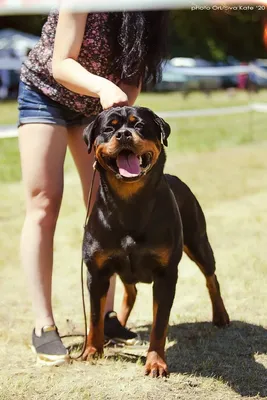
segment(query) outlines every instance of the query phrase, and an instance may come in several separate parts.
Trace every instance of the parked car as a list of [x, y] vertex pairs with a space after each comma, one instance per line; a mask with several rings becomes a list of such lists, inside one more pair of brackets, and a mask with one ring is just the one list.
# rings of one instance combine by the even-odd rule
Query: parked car
[[39, 38], [36, 36], [28, 34], [11, 29], [2, 29], [0, 32], [0, 100], [11, 98], [16, 98], [17, 94], [19, 80], [20, 70], [21, 65], [27, 54], [30, 50], [37, 42]]
[[[238, 79], [237, 75], [226, 75], [221, 77], [221, 87], [224, 89], [232, 88], [236, 88], [238, 85]], [[221, 61], [216, 63], [215, 66], [218, 67], [226, 67], [240, 65], [240, 63], [238, 62], [231, 62], [230, 60], [227, 62], [223, 62]]]
[[267, 60], [263, 59], [258, 59], [251, 63], [251, 64], [259, 68], [259, 72], [261, 69], [264, 73], [265, 72], [264, 76], [261, 75], [256, 72], [250, 72], [248, 78], [248, 84], [249, 88], [259, 89], [262, 88], [267, 88]]
[[150, 83], [148, 83], [144, 89], [146, 91], [154, 91], [158, 92], [167, 91], [183, 91], [186, 82], [186, 78], [185, 75], [180, 73], [176, 68], [171, 65], [169, 60], [167, 60], [163, 63], [162, 74], [162, 80], [158, 83], [155, 86]]
[[203, 75], [196, 75], [191, 73], [190, 69], [196, 68], [204, 68], [213, 67], [213, 64], [205, 60], [199, 59], [177, 57], [166, 61], [163, 67], [162, 76], [162, 81], [154, 86], [153, 89], [149, 84], [145, 90], [164, 91], [182, 91], [186, 93], [197, 90], [208, 92], [215, 90], [220, 88], [222, 84], [222, 78], [212, 75], [208, 75], [208, 71]]
[[[209, 91], [218, 89], [222, 86], [222, 81], [221, 77], [216, 76], [213, 72], [209, 72], [208, 68], [213, 68], [214, 64], [210, 62], [203, 59], [197, 58], [186, 58], [178, 57], [171, 60], [171, 64], [178, 68], [187, 68], [188, 72], [186, 75], [188, 83], [188, 89], [190, 90], [192, 86], [195, 89], [205, 91]], [[199, 75], [189, 73], [191, 68], [201, 68], [203, 72]]]

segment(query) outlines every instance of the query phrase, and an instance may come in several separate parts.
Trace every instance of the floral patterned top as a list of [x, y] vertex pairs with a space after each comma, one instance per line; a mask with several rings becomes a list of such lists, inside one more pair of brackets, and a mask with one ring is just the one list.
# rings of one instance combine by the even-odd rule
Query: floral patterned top
[[[55, 36], [58, 19], [58, 11], [52, 11], [48, 17], [47, 21], [43, 27], [41, 37], [39, 41], [29, 54], [27, 60], [23, 63], [21, 71], [21, 79], [24, 83], [36, 88], [53, 100], [67, 107], [72, 110], [87, 116], [95, 115], [103, 109], [98, 98], [90, 97], [77, 94], [69, 90], [55, 81], [52, 74], [52, 60]], [[109, 59], [111, 55], [111, 50], [108, 40], [109, 30], [107, 25], [108, 13], [89, 13], [87, 19], [85, 32], [78, 59], [78, 62], [91, 73], [104, 77], [117, 84], [120, 79], [111, 73]]]

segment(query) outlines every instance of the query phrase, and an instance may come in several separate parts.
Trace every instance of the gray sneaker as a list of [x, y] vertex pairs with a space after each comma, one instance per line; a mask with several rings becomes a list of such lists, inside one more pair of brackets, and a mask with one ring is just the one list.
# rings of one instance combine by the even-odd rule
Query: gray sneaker
[[53, 325], [54, 326], [46, 326], [42, 328], [41, 333], [41, 337], [37, 336], [34, 329], [32, 333], [32, 347], [33, 352], [37, 355], [37, 364], [42, 365], [53, 366], [57, 366], [70, 361], [69, 355], [67, 350], [64, 346], [62, 342], [58, 332], [57, 327]]

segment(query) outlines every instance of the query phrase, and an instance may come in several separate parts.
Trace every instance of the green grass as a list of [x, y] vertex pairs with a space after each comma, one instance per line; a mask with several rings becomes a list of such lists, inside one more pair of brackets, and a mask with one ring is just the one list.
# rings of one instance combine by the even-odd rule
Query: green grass
[[171, 131], [169, 152], [199, 152], [215, 150], [220, 148], [229, 147], [241, 144], [260, 141], [266, 139], [266, 133], [265, 129], [266, 119], [266, 115], [263, 113], [250, 112], [246, 114], [240, 114], [221, 116], [200, 117], [196, 118], [170, 119]]
[[[167, 344], [167, 361], [171, 371], [169, 380], [152, 380], [143, 376], [143, 366], [140, 360], [147, 350], [147, 346], [137, 352], [136, 361], [123, 353], [117, 357], [109, 357], [92, 363], [78, 362], [57, 368], [36, 368], [33, 356], [29, 349], [33, 318], [30, 301], [26, 293], [25, 280], [19, 266], [19, 239], [25, 211], [22, 183], [16, 181], [20, 179], [17, 139], [0, 140], [0, 177], [1, 181], [0, 234], [0, 279], [1, 285], [0, 330], [0, 400], [22, 399], [59, 400], [129, 400], [159, 399], [174, 400], [256, 400], [267, 398], [266, 376], [267, 360], [266, 310], [267, 296], [265, 285], [266, 280], [267, 168], [266, 115], [254, 113], [253, 118], [253, 132], [251, 128], [251, 116], [245, 114], [233, 116], [170, 120], [173, 131], [170, 138], [166, 170], [177, 175], [186, 182], [197, 196], [205, 212], [209, 235], [216, 257], [218, 277], [223, 297], [232, 322], [228, 329], [219, 330], [211, 325], [211, 306], [202, 274], [190, 260], [184, 257], [179, 267], [179, 277], [174, 304], [171, 313]], [[55, 318], [61, 334], [81, 331], [83, 326], [81, 306], [80, 271], [81, 244], [85, 214], [79, 180], [68, 155], [64, 196], [56, 233], [54, 250], [53, 299]], [[152, 286], [139, 284], [136, 304], [128, 323], [146, 340], [148, 336], [152, 318]], [[120, 282], [116, 291], [115, 309], [119, 310], [122, 294]], [[154, 109], [153, 103], [160, 97], [151, 97], [151, 105], [146, 94], [140, 98], [147, 105]], [[165, 106], [172, 107], [173, 95], [163, 97]]]
[[[185, 257], [179, 267], [179, 277], [174, 305], [172, 309], [167, 344], [167, 359], [171, 372], [170, 380], [152, 380], [143, 376], [143, 364], [137, 361], [146, 353], [147, 346], [137, 352], [136, 360], [128, 356], [111, 357], [91, 363], [75, 362], [71, 365], [57, 368], [36, 368], [33, 356], [29, 348], [33, 317], [24, 279], [19, 267], [19, 238], [24, 216], [23, 186], [19, 183], [6, 183], [1, 186], [0, 231], [0, 281], [4, 283], [1, 290], [0, 327], [0, 400], [22, 399], [59, 400], [107, 399], [112, 400], [175, 399], [192, 400], [243, 400], [267, 398], [266, 377], [267, 358], [266, 325], [266, 306], [267, 296], [263, 283], [266, 279], [267, 174], [266, 143], [255, 143], [208, 152], [194, 153], [173, 153], [168, 156], [167, 171], [176, 174], [188, 183], [204, 208], [207, 220], [209, 236], [216, 256], [218, 277], [224, 300], [232, 321], [231, 328], [220, 330], [211, 325], [211, 308], [203, 277], [197, 267]], [[76, 173], [70, 170], [66, 176], [65, 193], [55, 239], [53, 289], [54, 312], [61, 334], [72, 333], [72, 326], [79, 333], [82, 329], [82, 318], [79, 270], [82, 229], [85, 213], [81, 197], [80, 184]], [[130, 319], [130, 325], [147, 341], [152, 319], [152, 286], [139, 284], [137, 301]], [[115, 310], [119, 310], [122, 294], [121, 284], [117, 285]]]
[[16, 101], [3, 101], [5, 102], [0, 102], [0, 125], [7, 125], [11, 124], [13, 125], [17, 123], [18, 115], [18, 106]]
[[[167, 121], [171, 124], [172, 131], [169, 142], [169, 152], [199, 152], [215, 150], [224, 147], [229, 147], [245, 143], [256, 142], [266, 139], [266, 113], [250, 112], [246, 114], [239, 114], [223, 116], [200, 117], [196, 118], [170, 119]], [[152, 94], [142, 93], [137, 103], [143, 106], [147, 106], [156, 111], [171, 110], [190, 109], [247, 104], [248, 98], [248, 94], [238, 91], [234, 97], [229, 97], [226, 92], [218, 92], [207, 98], [203, 93], [194, 93], [184, 100], [180, 93], [160, 94]], [[10, 139], [0, 139], [0, 181], [7, 182], [18, 181], [20, 178], [20, 165], [17, 138]], [[9, 120], [10, 123], [14, 124], [16, 120], [14, 108], [16, 103], [7, 104], [3, 103], [0, 106], [0, 124]], [[254, 95], [254, 102], [267, 101], [267, 90]], [[66, 162], [66, 169], [69, 170], [71, 164], [68, 156]]]
[[148, 107], [156, 111], [171, 111], [193, 109], [224, 107], [229, 107], [233, 106], [246, 105], [252, 102], [267, 102], [267, 91], [265, 90], [256, 93], [249, 93], [241, 91], [221, 91], [215, 92], [208, 96], [200, 92], [191, 93], [186, 99], [180, 92], [167, 93], [169, 94], [161, 93], [142, 93], [140, 97], [137, 101], [137, 104]]
[[[222, 91], [215, 92], [208, 96], [200, 92], [191, 93], [186, 99], [180, 92], [164, 93], [141, 93], [136, 104], [148, 107], [156, 111], [167, 111], [191, 109], [197, 109], [219, 107], [228, 107], [241, 105], [245, 105], [252, 102], [267, 102], [267, 90], [263, 90], [259, 92], [250, 94], [242, 91], [236, 91], [232, 92]], [[13, 101], [9, 101], [0, 103], [0, 125], [12, 124], [16, 124], [18, 115], [17, 106], [17, 102]]]
[[0, 139], [0, 181], [5, 182], [11, 182], [20, 180], [21, 176], [20, 163], [18, 143], [18, 138], [7, 138], [5, 139]]

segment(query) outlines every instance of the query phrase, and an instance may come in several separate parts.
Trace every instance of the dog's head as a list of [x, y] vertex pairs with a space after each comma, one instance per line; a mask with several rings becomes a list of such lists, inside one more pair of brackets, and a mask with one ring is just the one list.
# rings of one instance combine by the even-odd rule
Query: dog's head
[[170, 127], [166, 122], [147, 108], [141, 107], [116, 107], [102, 112], [96, 118], [84, 131], [84, 139], [88, 147], [89, 154], [94, 146], [96, 159], [103, 168], [113, 174], [119, 179], [129, 182], [136, 181], [149, 172], [156, 163], [162, 150], [162, 143], [167, 147], [167, 139], [170, 133]]

